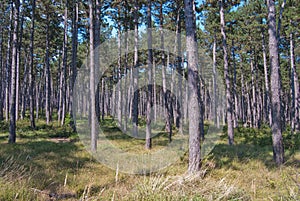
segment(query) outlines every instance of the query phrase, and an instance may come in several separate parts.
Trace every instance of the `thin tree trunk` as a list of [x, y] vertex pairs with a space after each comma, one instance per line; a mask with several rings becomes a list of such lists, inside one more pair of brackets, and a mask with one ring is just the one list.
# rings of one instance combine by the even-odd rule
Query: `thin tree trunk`
[[58, 120], [62, 126], [63, 125], [64, 125], [65, 116], [66, 104], [66, 88], [67, 82], [66, 84], [67, 68], [67, 42], [68, 38], [67, 34], [68, 28], [68, 5], [67, 0], [66, 0], [64, 12], [64, 32], [62, 56], [63, 62], [61, 71], [60, 76], [60, 92], [59, 105]]
[[45, 105], [46, 111], [46, 123], [49, 124], [51, 120], [50, 106], [51, 96], [51, 89], [50, 71], [49, 54], [50, 44], [49, 39], [50, 41], [49, 34], [49, 28], [50, 30], [49, 23], [50, 23], [49, 18], [49, 12], [47, 15], [46, 38], [46, 54], [45, 59], [46, 67], [45, 71], [46, 71], [45, 75], [46, 83], [46, 89], [45, 87], [46, 93], [46, 107]]
[[20, 33], [18, 41], [17, 57], [16, 66], [16, 120], [20, 119], [19, 118], [19, 92], [20, 74], [20, 59], [22, 43], [23, 33], [23, 24], [24, 20], [23, 13], [22, 11], [21, 17], [20, 30], [18, 30]]
[[71, 129], [72, 127], [73, 132], [76, 132], [76, 122], [75, 117], [73, 113], [73, 106], [74, 102], [75, 102], [73, 93], [73, 89], [77, 75], [77, 59], [78, 33], [78, 4], [77, 0], [73, 0], [73, 4], [72, 5], [73, 9], [72, 28], [72, 56], [71, 69], [70, 86], [70, 97], [69, 114], [71, 119], [70, 123]]
[[299, 128], [299, 110], [298, 106], [299, 96], [299, 85], [298, 78], [295, 66], [294, 44], [294, 35], [291, 31], [290, 36], [290, 56], [291, 74], [291, 98], [292, 102], [291, 107], [291, 127], [293, 131], [298, 130]]
[[269, 86], [268, 70], [267, 63], [267, 56], [266, 52], [265, 37], [262, 29], [261, 33], [262, 37], [262, 41], [263, 57], [264, 70], [265, 88], [265, 115], [264, 115], [266, 119], [269, 123], [270, 127], [272, 124], [272, 119], [270, 107], [270, 103]]
[[134, 62], [133, 71], [133, 91], [132, 110], [132, 114], [133, 132], [133, 136], [136, 137], [138, 136], [138, 93], [139, 95], [138, 86], [138, 68], [139, 70], [138, 63], [138, 19], [138, 1], [136, 0], [134, 2], [134, 38], [135, 42], [134, 49]]
[[[164, 113], [166, 121], [166, 131], [169, 132], [169, 142], [171, 142], [172, 136], [172, 129], [171, 114], [169, 104], [172, 104], [167, 100], [169, 100], [167, 91], [166, 76], [166, 67], [165, 54], [163, 50], [162, 52], [162, 83], [163, 87], [164, 107]], [[163, 5], [161, 1], [160, 10], [160, 20], [161, 38], [161, 49], [164, 50], [164, 42], [163, 23]]]
[[[13, 27], [12, 23], [9, 23], [9, 27], [7, 44], [7, 48], [6, 63], [6, 77], [5, 96], [5, 118], [7, 122], [9, 119], [9, 110], [10, 104], [9, 100], [11, 87], [11, 61], [12, 63], [11, 55], [11, 51], [12, 35], [12, 31], [14, 27]], [[14, 21], [13, 20], [13, 3], [11, 3], [10, 8], [10, 22]]]
[[0, 25], [0, 121], [3, 121], [3, 90], [2, 92], [3, 86], [3, 32], [2, 25]]
[[93, 1], [89, 0], [89, 14], [90, 22], [89, 31], [90, 39], [89, 43], [90, 59], [89, 63], [90, 67], [90, 110], [91, 130], [91, 151], [96, 152], [97, 148], [97, 131], [96, 126], [97, 128], [96, 122], [96, 118], [97, 120], [96, 114], [95, 87], [95, 64], [94, 45], [94, 22], [94, 10]]
[[14, 12], [13, 33], [13, 37], [12, 44], [13, 42], [12, 52], [12, 56], [11, 75], [11, 87], [10, 106], [10, 120], [9, 133], [9, 137], [8, 142], [11, 143], [15, 143], [16, 141], [16, 75], [17, 61], [18, 53], [17, 55], [18, 47], [18, 36], [19, 16], [19, 8], [20, 4], [19, 0], [15, 0], [14, 5], [15, 5]]
[[278, 39], [276, 36], [276, 13], [274, 0], [267, 0], [268, 6], [268, 21], [269, 29], [268, 27], [269, 39], [269, 49], [271, 69], [271, 98], [272, 120], [272, 127], [271, 125], [272, 130], [273, 152], [274, 159], [277, 165], [283, 164], [284, 160], [284, 151], [282, 134], [281, 125], [282, 127], [281, 118], [281, 93], [280, 72], [280, 68], [278, 54]]
[[226, 39], [225, 26], [224, 11], [223, 4], [223, 0], [220, 0], [220, 17], [221, 31], [223, 48], [224, 70], [224, 76], [226, 88], [226, 98], [227, 112], [228, 136], [228, 141], [229, 145], [233, 145], [234, 143], [234, 135], [233, 124], [233, 120], [232, 116], [233, 116], [232, 106], [232, 102], [230, 90], [230, 79], [229, 75], [228, 58], [227, 48]]
[[148, 38], [147, 39], [148, 53], [148, 57], [147, 61], [148, 65], [148, 85], [147, 90], [148, 88], [147, 95], [147, 104], [146, 123], [146, 142], [145, 146], [147, 150], [152, 148], [151, 129], [152, 115], [153, 95], [153, 87], [152, 89], [153, 81], [152, 69], [153, 67], [153, 60], [152, 41], [152, 32], [151, 27], [152, 29], [151, 9], [151, 0], [147, 0], [147, 27], [148, 29], [147, 34]]
[[217, 107], [218, 103], [217, 96], [217, 72], [216, 53], [216, 33], [214, 33], [213, 44], [213, 104], [213, 117], [214, 125], [216, 125], [219, 129], [219, 125], [217, 123]]

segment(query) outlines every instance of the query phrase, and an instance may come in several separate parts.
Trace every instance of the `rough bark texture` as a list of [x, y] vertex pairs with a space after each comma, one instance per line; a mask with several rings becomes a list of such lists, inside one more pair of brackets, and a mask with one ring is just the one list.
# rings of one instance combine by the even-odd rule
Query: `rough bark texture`
[[226, 95], [227, 113], [228, 137], [228, 141], [229, 145], [235, 144], [234, 143], [234, 132], [233, 127], [232, 102], [230, 90], [230, 79], [229, 75], [228, 56], [226, 39], [225, 26], [224, 11], [223, 0], [221, 0], [219, 1], [220, 5], [220, 20], [221, 28], [222, 42], [223, 50], [224, 70], [224, 76], [226, 88]]
[[271, 76], [272, 77], [271, 82], [271, 99], [272, 121], [272, 127], [271, 125], [272, 130], [273, 152], [274, 159], [277, 165], [283, 164], [284, 160], [284, 151], [282, 134], [281, 111], [281, 91], [280, 74], [280, 70], [278, 54], [278, 39], [276, 36], [276, 16], [275, 5], [274, 0], [268, 0], [268, 22], [269, 28], [268, 26], [269, 40], [269, 48]]
[[184, 0], [185, 8], [186, 33], [187, 56], [188, 60], [188, 78], [189, 100], [189, 113], [188, 111], [189, 119], [189, 165], [188, 169], [189, 173], [193, 173], [200, 170], [201, 162], [200, 132], [200, 106], [199, 85], [198, 66], [197, 68], [198, 62], [198, 52], [196, 38], [196, 31], [194, 26], [194, 22], [193, 1]]
[[139, 96], [138, 87], [138, 63], [138, 4], [137, 0], [135, 0], [134, 3], [134, 36], [135, 40], [134, 55], [134, 65], [132, 70], [133, 84], [133, 92], [132, 107], [131, 105], [132, 110], [132, 114], [133, 132], [133, 136], [136, 137], [138, 136], [138, 94]]
[[35, 23], [35, 9], [36, 1], [34, 0], [32, 0], [32, 8], [31, 19], [30, 38], [30, 54], [29, 79], [29, 93], [30, 111], [30, 116], [31, 128], [35, 129], [35, 125], [34, 108], [34, 93], [33, 95], [34, 87], [34, 76], [33, 71], [34, 65], [33, 61], [34, 55], [34, 41]]
[[146, 149], [151, 149], [152, 145], [151, 134], [151, 129], [152, 113], [153, 91], [152, 84], [153, 86], [152, 70], [153, 64], [153, 60], [152, 41], [152, 32], [151, 27], [152, 29], [151, 9], [151, 0], [148, 0], [147, 2], [148, 6], [147, 11], [147, 24], [148, 30], [147, 32], [148, 36], [147, 40], [148, 52], [148, 61], [147, 59], [148, 67], [148, 84], [147, 99], [147, 103], [146, 122]]
[[16, 141], [16, 71], [17, 59], [18, 39], [18, 31], [19, 11], [19, 0], [16, 0], [14, 4], [14, 19], [13, 26], [12, 53], [11, 75], [11, 85], [10, 104], [10, 120], [9, 133], [9, 137], [8, 142], [11, 143], [15, 143]]
[[93, 1], [89, 0], [89, 18], [90, 22], [89, 31], [90, 38], [89, 45], [89, 53], [90, 57], [89, 61], [90, 73], [90, 111], [91, 131], [91, 151], [95, 152], [97, 149], [97, 141], [96, 124], [97, 120], [96, 113], [95, 88], [95, 64], [94, 45], [94, 10]]

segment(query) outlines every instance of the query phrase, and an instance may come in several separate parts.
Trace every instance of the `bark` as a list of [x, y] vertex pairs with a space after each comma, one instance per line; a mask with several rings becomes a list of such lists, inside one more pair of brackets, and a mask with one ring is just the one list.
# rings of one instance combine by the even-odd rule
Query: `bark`
[[[121, 58], [122, 54], [121, 49], [121, 22], [119, 19], [118, 24], [118, 81], [117, 88], [118, 96], [117, 109], [118, 127], [121, 128], [122, 126], [122, 90], [122, 75], [121, 71], [122, 69]], [[119, 4], [118, 9], [118, 17], [121, 18], [121, 9]]]
[[278, 39], [276, 36], [276, 13], [274, 0], [267, 0], [268, 6], [268, 19], [269, 47], [270, 63], [271, 75], [271, 100], [272, 120], [272, 124], [271, 128], [272, 130], [273, 152], [273, 156], [275, 161], [277, 165], [281, 165], [284, 161], [284, 151], [282, 134], [281, 125], [282, 127], [281, 112], [281, 91], [280, 74], [280, 70], [278, 52]]
[[45, 62], [46, 66], [45, 73], [46, 84], [45, 88], [46, 92], [46, 107], [45, 105], [46, 111], [46, 123], [49, 124], [51, 120], [51, 113], [50, 109], [51, 99], [51, 83], [50, 74], [49, 51], [50, 48], [49, 27], [50, 29], [49, 25], [50, 21], [49, 20], [49, 12], [47, 15], [46, 38], [46, 49]]
[[193, 19], [195, 15], [193, 11], [193, 1], [184, 0], [185, 10], [186, 32], [187, 57], [188, 61], [188, 78], [189, 100], [189, 107], [190, 109], [188, 113], [189, 115], [189, 163], [188, 172], [193, 173], [199, 171], [201, 166], [201, 159], [200, 136], [200, 117], [201, 113], [200, 108], [200, 103], [198, 67], [197, 68], [198, 62], [198, 52], [196, 38], [196, 31], [194, 25], [194, 21]]
[[23, 33], [23, 25], [24, 21], [23, 12], [20, 13], [22, 13], [20, 18], [21, 18], [20, 26], [20, 30], [17, 31], [21, 33], [20, 34], [18, 38], [18, 46], [17, 53], [16, 70], [16, 122], [19, 118], [19, 92], [20, 74], [20, 59], [22, 43]]
[[251, 59], [250, 57], [251, 74], [251, 82], [252, 90], [251, 113], [251, 118], [252, 126], [256, 128], [257, 128], [257, 103], [256, 96], [255, 81], [254, 77], [256, 72], [255, 71], [253, 61], [252, 57]]
[[299, 126], [299, 106], [298, 108], [299, 102], [298, 104], [299, 98], [299, 84], [298, 77], [295, 66], [294, 44], [294, 35], [292, 31], [290, 34], [290, 57], [291, 75], [291, 102], [292, 100], [291, 109], [291, 127], [293, 131], [298, 130], [300, 129]]
[[228, 60], [227, 45], [226, 40], [225, 25], [223, 0], [220, 0], [220, 22], [221, 28], [222, 42], [223, 50], [224, 70], [224, 76], [226, 88], [226, 98], [227, 112], [227, 116], [228, 132], [227, 130], [228, 136], [228, 141], [229, 145], [233, 145], [234, 143], [234, 139], [233, 120], [232, 101], [231, 97], [230, 88], [230, 82], [229, 71]]
[[147, 29], [148, 27], [147, 36], [148, 58], [147, 60], [148, 66], [148, 75], [147, 100], [147, 104], [146, 123], [146, 143], [145, 145], [146, 149], [151, 149], [152, 145], [151, 132], [152, 112], [153, 98], [153, 74], [152, 76], [153, 60], [152, 41], [152, 32], [151, 27], [152, 29], [151, 9], [151, 0], [148, 0], [147, 3]]
[[60, 96], [59, 101], [58, 120], [62, 126], [63, 125], [64, 125], [65, 116], [66, 104], [66, 88], [67, 64], [67, 42], [68, 38], [67, 34], [68, 28], [68, 5], [67, 0], [65, 4], [64, 15], [64, 33], [63, 44], [62, 55], [63, 61], [62, 68], [60, 74], [60, 93], [59, 91]]
[[16, 141], [16, 77], [17, 59], [18, 53], [17, 55], [18, 47], [18, 36], [19, 16], [19, 8], [20, 4], [19, 0], [14, 1], [15, 8], [14, 6], [14, 15], [13, 30], [13, 34], [12, 45], [13, 45], [12, 50], [12, 54], [11, 75], [11, 84], [10, 105], [10, 120], [9, 133], [9, 137], [8, 142], [11, 143], [15, 143]]
[[94, 19], [94, 10], [93, 1], [89, 0], [89, 18], [90, 22], [89, 31], [89, 40], [90, 38], [89, 45], [89, 50], [90, 58], [89, 62], [90, 72], [90, 111], [91, 131], [91, 151], [96, 152], [97, 148], [97, 131], [96, 126], [97, 128], [96, 121], [97, 123], [96, 118], [97, 120], [96, 114], [95, 87], [95, 65], [94, 46]]
[[138, 42], [138, 1], [136, 0], [134, 2], [134, 41], [135, 45], [134, 46], [134, 63], [132, 71], [133, 71], [133, 90], [132, 109], [132, 114], [133, 132], [133, 136], [136, 137], [138, 136], [138, 93], [139, 95], [138, 86]]
[[[5, 118], [7, 122], [9, 119], [9, 104], [10, 104], [9, 100], [11, 85], [11, 63], [12, 61], [11, 56], [11, 52], [12, 34], [13, 26], [11, 22], [9, 26], [7, 45], [7, 49], [6, 62], [6, 70], [5, 95]], [[11, 2], [10, 9], [10, 22], [14, 21], [13, 20], [13, 6]]]
[[75, 116], [73, 113], [73, 103], [75, 102], [73, 94], [73, 89], [77, 75], [77, 60], [78, 34], [78, 4], [77, 0], [73, 0], [73, 8], [72, 27], [72, 54], [71, 69], [70, 88], [70, 104], [69, 109], [70, 119], [71, 117], [70, 125], [74, 133], [75, 131], [76, 133], [76, 123]]
[[[172, 138], [172, 128], [171, 113], [168, 98], [166, 79], [166, 67], [165, 54], [163, 50], [162, 53], [162, 82], [164, 102], [164, 113], [166, 121], [166, 131], [169, 132], [169, 142], [171, 142]], [[163, 24], [163, 15], [162, 11], [163, 7], [163, 5], [161, 2], [160, 9], [160, 19], [161, 37], [161, 49], [164, 50], [164, 41]]]
[[238, 125], [238, 120], [239, 118], [238, 111], [239, 113], [238, 108], [238, 101], [237, 92], [236, 77], [237, 73], [236, 69], [235, 52], [234, 40], [232, 40], [232, 57], [234, 69], [233, 85], [233, 89], [234, 105], [234, 111], [233, 115], [234, 121], [234, 127], [235, 129]]
[[219, 124], [217, 124], [217, 107], [218, 103], [217, 96], [217, 73], [216, 52], [216, 33], [214, 33], [213, 44], [213, 100], [212, 105], [213, 117], [214, 125], [218, 127], [219, 129]]
[[0, 121], [4, 120], [3, 119], [3, 90], [2, 92], [3, 86], [3, 82], [4, 84], [3, 79], [3, 29], [1, 24], [0, 26]]
[[268, 121], [270, 126], [271, 126], [272, 122], [272, 119], [270, 107], [270, 100], [269, 80], [268, 75], [269, 77], [267, 62], [265, 39], [265, 37], [262, 29], [261, 33], [262, 37], [262, 41], [263, 59], [264, 70], [265, 88], [265, 112], [264, 116], [266, 121]]

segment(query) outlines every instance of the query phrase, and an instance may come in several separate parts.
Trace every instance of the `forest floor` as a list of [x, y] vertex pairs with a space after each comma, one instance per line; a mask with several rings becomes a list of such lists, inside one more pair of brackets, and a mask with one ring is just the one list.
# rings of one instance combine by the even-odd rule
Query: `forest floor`
[[[17, 124], [17, 144], [7, 144], [8, 132], [8, 123], [0, 122], [0, 200], [104, 200], [214, 200], [300, 200], [300, 134], [292, 134], [288, 131], [284, 133], [286, 160], [285, 164], [280, 168], [276, 167], [272, 160], [271, 134], [270, 129], [266, 127], [259, 129], [246, 128], [240, 127], [235, 130], [235, 146], [227, 146], [227, 136], [223, 134], [217, 144], [209, 155], [204, 158], [200, 173], [192, 176], [186, 174], [188, 159], [186, 155], [174, 164], [160, 171], [146, 175], [136, 175], [120, 173], [101, 164], [90, 155], [79, 139], [78, 135], [74, 134], [68, 127], [59, 127], [57, 121], [47, 126], [43, 120], [37, 122], [37, 130], [30, 129], [30, 122], [21, 119]], [[123, 146], [127, 146], [128, 137], [115, 139]], [[137, 140], [135, 145], [143, 149], [144, 145], [144, 140]], [[107, 135], [113, 136], [117, 131], [108, 130]], [[167, 140], [167, 136], [161, 137], [161, 140]]]

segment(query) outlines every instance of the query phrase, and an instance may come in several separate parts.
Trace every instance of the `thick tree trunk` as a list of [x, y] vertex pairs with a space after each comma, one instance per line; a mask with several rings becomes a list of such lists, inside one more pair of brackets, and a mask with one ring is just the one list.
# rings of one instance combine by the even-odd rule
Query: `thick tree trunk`
[[188, 172], [193, 173], [199, 171], [201, 166], [201, 159], [200, 136], [200, 115], [202, 115], [200, 109], [200, 96], [198, 68], [198, 51], [196, 39], [196, 31], [194, 25], [194, 19], [193, 21], [195, 15], [193, 11], [193, 1], [184, 0], [185, 8], [186, 33], [187, 56], [188, 62], [188, 75], [189, 97], [189, 107], [190, 109], [188, 113], [189, 115], [189, 163]]
[[224, 69], [224, 76], [226, 88], [226, 98], [227, 112], [228, 136], [228, 141], [229, 145], [235, 144], [234, 143], [234, 139], [233, 120], [232, 101], [231, 97], [230, 86], [230, 79], [229, 74], [228, 57], [226, 40], [225, 25], [223, 0], [220, 0], [220, 21], [221, 27], [222, 43], [223, 49]]
[[284, 160], [284, 151], [282, 134], [281, 111], [281, 91], [280, 74], [280, 70], [278, 54], [278, 39], [276, 36], [276, 13], [274, 0], [267, 0], [268, 6], [268, 21], [269, 29], [268, 27], [269, 39], [269, 52], [270, 56], [271, 78], [272, 76], [271, 83], [271, 99], [272, 121], [272, 133], [273, 149], [274, 159], [277, 165], [283, 164]]
[[19, 16], [19, 8], [20, 4], [19, 0], [15, 0], [14, 5], [14, 14], [13, 31], [13, 35], [12, 43], [13, 45], [12, 50], [12, 54], [11, 75], [11, 84], [10, 105], [10, 120], [9, 133], [9, 137], [8, 142], [11, 143], [15, 143], [16, 141], [16, 77], [17, 59], [18, 53], [17, 55], [18, 47], [18, 36]]

